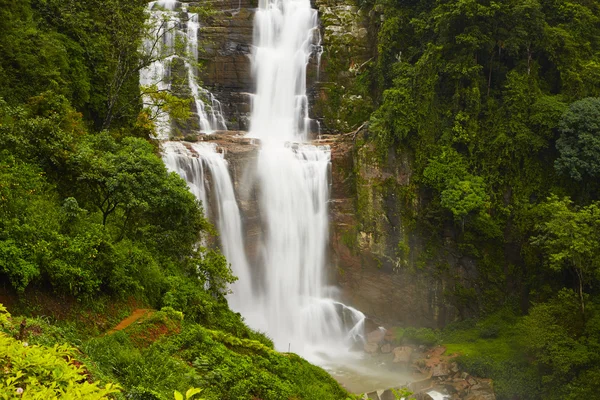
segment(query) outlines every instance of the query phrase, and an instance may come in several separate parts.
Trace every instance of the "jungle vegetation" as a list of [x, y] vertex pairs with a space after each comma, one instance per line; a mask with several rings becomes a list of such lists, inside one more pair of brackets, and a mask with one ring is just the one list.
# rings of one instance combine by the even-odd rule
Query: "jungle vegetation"
[[[251, 330], [228, 307], [225, 297], [228, 285], [236, 280], [221, 252], [197, 245], [216, 232], [204, 217], [202, 207], [178, 175], [168, 172], [161, 160], [156, 143], [151, 140], [154, 116], [142, 108], [139, 70], [151, 61], [141, 50], [142, 41], [148, 34], [144, 0], [0, 0], [0, 297], [13, 316], [0, 306], [0, 398], [143, 399], [203, 398], [208, 399], [340, 399], [348, 394], [325, 372], [294, 355], [277, 353], [267, 336]], [[160, 310], [128, 331], [102, 335], [136, 307]], [[163, 98], [177, 107], [180, 98]]]
[[[365, 63], [356, 68], [342, 57], [329, 63], [329, 76], [343, 77], [346, 92], [329, 91], [333, 103], [340, 105], [324, 119], [337, 129], [354, 130], [367, 120], [366, 143], [375, 144], [379, 164], [386, 165], [390, 152], [408, 154], [411, 160], [411, 184], [397, 191], [407, 210], [404, 220], [434, 249], [452, 244], [459, 256], [475, 260], [477, 278], [444, 293], [448, 300], [464, 311], [462, 320], [442, 331], [439, 339], [463, 354], [462, 362], [475, 373], [496, 379], [496, 389], [500, 399], [576, 399], [597, 397], [600, 372], [598, 355], [600, 306], [600, 187], [598, 183], [600, 156], [600, 2], [593, 0], [356, 0], [372, 43]], [[447, 273], [442, 264], [439, 270], [429, 270], [433, 275]]]

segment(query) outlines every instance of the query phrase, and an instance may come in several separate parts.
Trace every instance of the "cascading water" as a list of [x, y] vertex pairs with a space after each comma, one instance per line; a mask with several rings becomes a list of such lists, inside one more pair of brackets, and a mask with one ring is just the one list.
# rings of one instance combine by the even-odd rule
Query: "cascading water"
[[[362, 333], [356, 326], [365, 318], [361, 313], [329, 297], [332, 292], [326, 285], [324, 274], [328, 236], [328, 224], [329, 170], [330, 154], [328, 149], [308, 145], [264, 144], [259, 153], [257, 168], [257, 180], [260, 193], [259, 206], [263, 217], [262, 224], [264, 232], [260, 265], [254, 267], [255, 274], [260, 271], [258, 289], [252, 296], [241, 301], [239, 294], [234, 292], [231, 298], [236, 301], [231, 305], [245, 317], [250, 326], [268, 333], [279, 350], [290, 349], [314, 361], [319, 353], [339, 352], [341, 347], [346, 347]], [[243, 305], [237, 309], [234, 304]]]
[[[149, 92], [154, 92], [158, 93], [171, 91], [171, 70], [170, 66], [174, 58], [179, 57], [183, 59], [187, 77], [187, 82], [197, 113], [199, 130], [204, 133], [211, 133], [217, 130], [227, 130], [220, 102], [208, 91], [197, 84], [197, 69], [194, 64], [197, 60], [198, 54], [198, 33], [200, 25], [197, 14], [188, 12], [188, 5], [174, 0], [164, 0], [149, 2], [147, 8], [151, 30], [149, 35], [144, 41], [143, 47], [146, 54], [153, 61], [140, 71], [140, 87], [151, 88]], [[157, 128], [157, 139], [168, 140], [171, 133], [171, 122], [168, 114], [161, 111], [159, 104], [161, 100], [156, 96], [148, 93], [143, 96], [144, 106], [148, 108], [155, 117], [155, 121]], [[178, 42], [185, 43], [186, 54], [178, 54]]]
[[327, 253], [330, 150], [326, 147], [317, 147], [303, 144], [308, 138], [310, 127], [306, 89], [306, 68], [312, 54], [319, 48], [318, 21], [317, 11], [311, 8], [309, 0], [260, 0], [254, 23], [254, 47], [252, 67], [257, 89], [253, 102], [250, 136], [261, 140], [257, 166], [257, 183], [260, 193], [259, 200], [264, 234], [260, 264], [253, 269], [261, 272], [253, 296], [240, 301], [240, 293], [231, 295], [234, 304], [241, 304], [241, 308], [236, 308], [253, 328], [267, 332], [279, 350], [290, 349], [316, 362], [323, 362], [323, 355], [329, 358], [340, 352], [361, 334], [363, 314], [331, 298], [332, 290], [326, 286], [325, 273]]
[[318, 14], [310, 5], [310, 0], [260, 0], [254, 23], [254, 48], [252, 66], [257, 88], [253, 101], [250, 135], [264, 140], [289, 141], [306, 141], [310, 127], [310, 120], [308, 114], [308, 99], [306, 93], [306, 68], [311, 55], [319, 46]]
[[[251, 297], [251, 279], [248, 265], [244, 250], [240, 212], [236, 200], [228, 169], [228, 165], [222, 154], [218, 152], [214, 143], [201, 143], [189, 144], [189, 148], [179, 142], [165, 142], [162, 147], [163, 155], [163, 160], [168, 170], [178, 173], [188, 184], [192, 193], [203, 203], [205, 215], [215, 221], [219, 232], [222, 252], [231, 264], [234, 274], [239, 278], [231, 288], [237, 295], [237, 299], [243, 300]], [[214, 204], [214, 210], [209, 208], [210, 204]], [[241, 306], [238, 304], [232, 304], [232, 307]]]
[[193, 155], [182, 143], [176, 142], [162, 142], [163, 161], [170, 172], [175, 172], [181, 176], [187, 183], [190, 190], [202, 204], [206, 216], [210, 213], [206, 187], [205, 188], [206, 180], [203, 162], [199, 157], [193, 157]]

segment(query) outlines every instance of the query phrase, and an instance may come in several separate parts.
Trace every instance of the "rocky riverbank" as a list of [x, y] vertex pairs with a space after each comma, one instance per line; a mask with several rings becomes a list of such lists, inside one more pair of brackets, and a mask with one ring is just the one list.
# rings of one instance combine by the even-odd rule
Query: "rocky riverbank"
[[[433, 396], [434, 392], [449, 400], [496, 400], [492, 380], [472, 376], [461, 369], [455, 359], [457, 354], [447, 354], [445, 346], [427, 347], [423, 345], [416, 345], [402, 339], [395, 329], [386, 329], [381, 327], [367, 334], [363, 348], [364, 352], [373, 357], [380, 357], [387, 369], [410, 373], [412, 380], [406, 387], [414, 393], [417, 400], [436, 400]], [[387, 388], [367, 393], [364, 398], [376, 400], [395, 400], [394, 391], [399, 388]]]

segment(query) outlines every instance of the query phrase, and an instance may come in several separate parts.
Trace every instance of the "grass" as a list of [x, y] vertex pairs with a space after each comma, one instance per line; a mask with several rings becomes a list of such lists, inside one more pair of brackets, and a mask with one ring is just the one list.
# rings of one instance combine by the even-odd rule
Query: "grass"
[[475, 376], [493, 379], [495, 392], [498, 400], [518, 398], [536, 399], [539, 392], [537, 385], [537, 370], [525, 356], [523, 347], [519, 341], [520, 331], [519, 326], [520, 318], [516, 317], [509, 312], [501, 311], [479, 321], [467, 321], [447, 327], [441, 334], [442, 343], [446, 348], [446, 354], [457, 354], [456, 360], [462, 369]]

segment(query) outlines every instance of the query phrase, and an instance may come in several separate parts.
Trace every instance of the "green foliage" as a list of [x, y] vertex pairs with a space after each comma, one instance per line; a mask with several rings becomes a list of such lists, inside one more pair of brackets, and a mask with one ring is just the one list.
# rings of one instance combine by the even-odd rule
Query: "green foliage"
[[486, 193], [484, 183], [482, 177], [468, 177], [471, 179], [463, 180], [454, 180], [450, 182], [448, 187], [441, 193], [441, 205], [450, 210], [456, 219], [462, 219], [472, 212], [483, 208], [488, 202], [489, 198]]
[[[185, 398], [186, 400], [191, 399], [202, 391], [202, 389], [198, 388], [191, 388], [186, 391]], [[176, 391], [174, 393], [174, 399], [177, 400], [182, 400], [184, 399], [183, 395], [180, 392]], [[203, 400], [198, 398], [197, 398], [197, 400]]]
[[157, 350], [153, 347], [142, 349], [135, 347], [134, 343], [124, 332], [117, 332], [112, 335], [92, 340], [84, 344], [83, 350], [104, 373], [111, 376], [122, 385], [126, 393], [131, 391], [138, 394], [154, 392], [158, 394], [158, 399], [172, 398], [174, 389], [183, 392], [188, 388], [198, 386], [199, 381], [195, 380], [193, 369], [184, 362]]
[[0, 326], [4, 326], [3, 327], [8, 324], [11, 317], [11, 315], [3, 304], [0, 303]]
[[533, 359], [543, 383], [551, 382], [551, 385], [544, 385], [540, 397], [546, 399], [576, 399], [578, 395], [591, 391], [596, 385], [594, 381], [585, 381], [587, 377], [592, 377], [598, 374], [598, 347], [599, 317], [596, 303], [586, 309], [586, 319], [582, 318], [579, 310], [580, 306], [579, 295], [572, 290], [562, 289], [555, 298], [546, 303], [536, 304], [528, 316], [524, 318], [520, 327], [523, 333], [521, 337], [525, 352]]
[[[599, 74], [600, 37], [598, 31], [600, 5], [598, 1], [579, 2], [570, 0], [489, 2], [473, 0], [453, 0], [436, 2], [375, 0], [359, 2], [378, 50], [370, 63], [370, 93], [376, 104], [358, 154], [356, 172], [365, 171], [375, 162], [382, 171], [409, 175], [410, 181], [396, 176], [396, 189], [415, 201], [401, 205], [406, 210], [398, 227], [411, 226], [429, 248], [419, 271], [435, 278], [456, 282], [446, 292], [446, 299], [458, 308], [463, 316], [489, 312], [507, 306], [526, 312], [530, 300], [545, 301], [563, 287], [579, 287], [582, 307], [585, 293], [597, 295], [596, 256], [600, 251], [596, 245], [592, 209], [600, 194], [595, 180], [597, 157]], [[357, 176], [358, 218], [366, 226], [377, 225], [373, 202]], [[566, 211], [553, 219], [544, 201], [553, 193], [571, 197]], [[469, 272], [449, 270], [446, 262], [435, 262], [449, 254], [476, 263]], [[483, 335], [494, 339], [500, 334], [491, 326]], [[567, 237], [581, 225], [581, 236]], [[375, 147], [374, 154], [364, 156], [363, 151]], [[397, 206], [385, 204], [387, 214]], [[575, 267], [576, 258], [584, 267]], [[554, 268], [542, 267], [554, 263]]]
[[40, 275], [40, 271], [37, 261], [47, 255], [48, 240], [52, 240], [58, 227], [56, 220], [61, 213], [57, 207], [40, 170], [30, 165], [19, 162], [3, 151], [0, 155], [0, 227], [0, 271], [7, 276], [12, 286], [21, 291], [34, 279]]
[[540, 380], [536, 369], [525, 356], [523, 346], [517, 339], [522, 336], [522, 332], [518, 325], [519, 319], [509, 310], [502, 310], [478, 321], [468, 320], [450, 325], [441, 332], [441, 337], [443, 344], [447, 349], [446, 354], [458, 354], [456, 360], [463, 369], [476, 376], [494, 379], [494, 390], [499, 399], [509, 399], [517, 397], [531, 399], [539, 399]]
[[397, 328], [395, 332], [396, 341], [400, 341], [404, 344], [417, 345], [424, 345], [429, 347], [438, 344], [440, 340], [439, 332], [428, 328], [419, 328], [409, 327], [407, 328]]
[[140, 109], [138, 73], [144, 62], [139, 53], [141, 41], [144, 35], [145, 1], [139, 0], [124, 2], [109, 0], [86, 0], [70, 3], [54, 0], [26, 0], [15, 5], [3, 6], [3, 35], [0, 41], [0, 52], [3, 56], [0, 60], [0, 96], [15, 104], [50, 88], [65, 96], [97, 126], [106, 128], [117, 121], [119, 125], [127, 124], [129, 118], [136, 116]]
[[167, 171], [152, 145], [145, 140], [131, 137], [116, 138], [112, 133], [88, 134], [78, 113], [73, 110], [65, 97], [49, 91], [31, 99], [27, 106], [12, 107], [0, 101], [1, 142], [5, 150], [0, 154], [0, 172], [2, 179], [0, 186], [0, 273], [7, 277], [13, 287], [21, 291], [32, 284], [49, 284], [58, 292], [89, 298], [101, 292], [122, 296], [137, 294], [158, 305], [168, 276], [175, 275], [199, 278], [197, 284], [206, 286], [210, 295], [220, 297], [234, 278], [224, 257], [215, 251], [195, 248], [202, 232], [212, 231], [202, 214], [200, 206], [180, 177]]
[[597, 178], [600, 174], [600, 97], [583, 99], [572, 103], [561, 119], [559, 125], [561, 136], [556, 142], [556, 146], [560, 154], [559, 158], [555, 161], [555, 166], [558, 171], [565, 174], [578, 181], [582, 180], [584, 176], [590, 178]]
[[241, 338], [221, 331], [209, 330], [197, 324], [185, 323], [181, 333], [170, 333], [148, 347], [137, 347], [135, 337], [138, 333], [152, 328], [154, 322], [147, 320], [138, 327], [132, 327], [109, 336], [92, 340], [84, 345], [84, 350], [103, 372], [110, 375], [124, 387], [125, 395], [134, 398], [143, 398], [147, 397], [159, 399], [173, 398], [173, 390], [183, 394], [188, 387], [202, 388], [202, 397], [206, 399], [249, 399], [257, 397], [267, 399], [297, 398], [302, 399], [339, 399], [348, 396], [327, 373], [292, 354], [283, 355], [255, 340]]
[[185, 316], [186, 320], [199, 323], [208, 328], [221, 330], [241, 338], [246, 338], [255, 340], [270, 348], [273, 348], [273, 342], [264, 334], [250, 330], [243, 322], [240, 314], [234, 313], [227, 307], [227, 303], [221, 298], [217, 301], [197, 283], [181, 277], [171, 277], [167, 279], [167, 288], [162, 300], [162, 304], [175, 310], [181, 311]]
[[552, 195], [547, 202], [538, 206], [537, 210], [542, 216], [542, 223], [537, 226], [538, 236], [532, 237], [532, 243], [542, 248], [547, 265], [553, 270], [558, 271], [565, 269], [572, 269], [577, 277], [581, 308], [581, 313], [585, 314], [584, 287], [590, 280], [600, 280], [600, 243], [597, 238], [600, 232], [600, 206], [595, 202], [585, 207], [575, 208], [569, 198], [560, 199]]
[[392, 393], [393, 393], [395, 399], [400, 400], [405, 399], [412, 400], [416, 399], [413, 397], [409, 397], [414, 393], [409, 390], [405, 388], [402, 388], [398, 389], [392, 389]]
[[445, 148], [440, 155], [431, 160], [423, 172], [423, 181], [440, 192], [441, 206], [450, 211], [456, 220], [464, 222], [467, 216], [478, 211], [482, 211], [489, 206], [489, 197], [486, 191], [486, 185], [482, 178], [468, 173], [464, 158], [453, 147]]
[[30, 345], [25, 342], [20, 342], [0, 332], [0, 368], [5, 372], [0, 380], [0, 395], [4, 399], [16, 398], [39, 399], [110, 399], [111, 395], [119, 392], [119, 386], [108, 383], [103, 388], [96, 382], [91, 384], [87, 379], [87, 373], [85, 367], [75, 363], [73, 357], [75, 350], [65, 345], [56, 345], [51, 348], [40, 346]]

